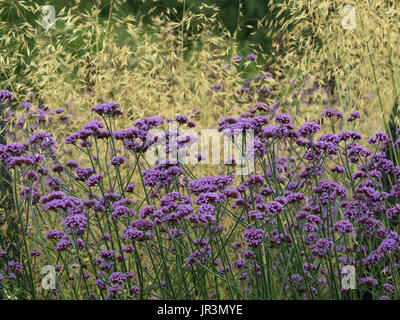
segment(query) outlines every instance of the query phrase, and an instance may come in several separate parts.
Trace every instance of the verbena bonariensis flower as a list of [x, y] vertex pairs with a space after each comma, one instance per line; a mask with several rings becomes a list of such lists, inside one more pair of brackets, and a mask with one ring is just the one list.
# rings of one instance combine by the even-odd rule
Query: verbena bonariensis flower
[[311, 249], [311, 252], [316, 255], [316, 256], [321, 257], [325, 256], [328, 252], [328, 251], [334, 247], [333, 243], [330, 239], [320, 238]]
[[92, 111], [100, 115], [107, 116], [118, 116], [123, 114], [123, 113], [118, 102], [108, 102], [103, 104], [95, 105], [92, 109]]
[[353, 226], [351, 222], [345, 220], [341, 220], [341, 221], [336, 222], [334, 226], [334, 230], [343, 234], [348, 233], [353, 233], [354, 231], [354, 230]]
[[331, 118], [335, 117], [341, 119], [339, 118], [343, 118], [343, 114], [337, 110], [333, 108], [328, 108], [323, 111], [322, 116], [329, 118]]
[[237, 55], [231, 58], [233, 59], [230, 60], [235, 61], [241, 61], [243, 58], [239, 55]]
[[177, 180], [179, 176], [183, 173], [183, 170], [177, 165], [168, 161], [157, 164], [153, 169], [148, 169], [143, 172], [143, 176], [145, 185], [149, 186], [153, 186], [164, 187], [169, 186], [173, 181]]
[[84, 181], [88, 179], [94, 172], [93, 168], [89, 167], [79, 167], [75, 169], [76, 179], [82, 181]]
[[350, 115], [347, 119], [348, 123], [349, 122], [355, 121], [355, 120], [360, 118], [361, 116], [360, 112], [357, 110], [353, 110], [355, 111], [352, 111]]
[[68, 237], [65, 236], [56, 244], [55, 251], [65, 251], [72, 246], [72, 243]]
[[249, 247], [256, 247], [260, 245], [262, 241], [262, 240], [265, 236], [265, 232], [262, 230], [260, 229], [250, 228], [246, 230], [245, 230], [243, 234], [244, 238], [247, 243]]
[[376, 286], [378, 285], [378, 281], [375, 279], [371, 277], [364, 277], [359, 280], [360, 285], [363, 286]]
[[127, 216], [125, 215], [133, 216], [135, 215], [135, 211], [123, 205], [118, 205], [113, 208], [113, 212], [111, 213], [110, 217], [112, 220], [116, 220], [118, 217]]
[[127, 278], [125, 275], [120, 272], [115, 272], [111, 274], [108, 280], [112, 283], [124, 284]]
[[65, 218], [63, 223], [67, 229], [68, 233], [73, 234], [71, 233], [77, 234], [81, 234], [85, 232], [86, 231], [88, 219], [87, 218], [84, 214], [71, 214]]
[[0, 90], [0, 103], [1, 103], [7, 100], [10, 101], [14, 100], [14, 96], [10, 91], [6, 90]]
[[326, 205], [330, 203], [331, 203], [339, 198], [346, 198], [348, 193], [346, 189], [334, 181], [322, 180], [318, 183], [318, 186], [314, 188], [314, 192], [318, 194], [319, 194], [319, 201], [322, 205]]
[[126, 158], [121, 156], [116, 156], [111, 159], [111, 163], [113, 166], [118, 167], [124, 163], [126, 162]]
[[91, 176], [90, 176], [87, 180], [86, 184], [90, 187], [92, 187], [98, 184], [104, 177], [104, 175], [102, 174], [95, 174]]
[[227, 175], [229, 176], [210, 177], [212, 176], [204, 177], [200, 178], [194, 181], [190, 182], [189, 187], [190, 191], [195, 194], [198, 194], [208, 192], [217, 192], [215, 191], [221, 190], [230, 185], [232, 185], [233, 181], [233, 175]]
[[207, 261], [212, 253], [212, 248], [209, 246], [205, 246], [195, 251], [187, 257], [186, 258], [186, 268], [190, 270], [194, 269], [197, 266], [206, 264]]
[[133, 125], [135, 127], [136, 131], [136, 136], [142, 140], [143, 141], [145, 141], [150, 130], [157, 127], [163, 125], [164, 121], [161, 117], [155, 116], [153, 117], [146, 117], [140, 120], [134, 122]]
[[252, 53], [248, 55], [247, 58], [249, 61], [255, 61], [257, 58], [255, 54], [253, 53]]
[[42, 255], [42, 254], [41, 250], [37, 249], [32, 249], [30, 254], [32, 257], [36, 257]]
[[6, 145], [0, 145], [0, 157], [1, 159], [6, 160], [10, 157], [15, 156], [21, 156], [27, 151], [29, 147], [29, 143], [10, 143]]
[[298, 131], [300, 135], [301, 135], [304, 137], [310, 138], [310, 137], [321, 129], [321, 126], [315, 122], [308, 122], [301, 126]]
[[50, 133], [46, 132], [37, 132], [31, 136], [28, 142], [31, 145], [39, 145], [42, 149], [47, 150], [54, 152], [56, 148], [57, 148], [55, 139], [53, 137]]
[[[187, 298], [200, 297], [208, 298], [216, 288], [203, 287], [195, 293], [196, 284], [191, 279], [203, 278], [206, 284], [218, 280], [219, 294], [233, 292], [233, 297], [248, 297], [267, 298], [276, 297], [275, 289], [263, 285], [263, 274], [270, 283], [282, 282], [285, 287], [280, 294], [286, 298], [326, 298], [332, 293], [340, 297], [348, 293], [340, 290], [340, 267], [353, 264], [362, 278], [362, 286], [372, 286], [376, 297], [385, 296], [395, 297], [399, 289], [392, 277], [398, 269], [397, 258], [400, 242], [395, 225], [400, 212], [398, 201], [400, 190], [396, 178], [400, 177], [400, 169], [388, 158], [381, 147], [391, 142], [382, 132], [371, 139], [370, 151], [358, 131], [326, 132], [324, 122], [308, 122], [297, 129], [289, 114], [271, 110], [268, 117], [253, 107], [238, 117], [226, 117], [219, 122], [219, 130], [254, 130], [258, 155], [254, 171], [245, 176], [235, 176], [231, 171], [236, 167], [227, 166], [218, 174], [202, 174], [179, 161], [162, 160], [151, 166], [144, 159], [144, 150], [162, 139], [169, 142], [168, 152], [179, 151], [193, 139], [180, 128], [190, 126], [188, 116], [180, 115], [170, 119], [169, 123], [178, 122], [179, 128], [152, 135], [151, 131], [165, 123], [161, 117], [150, 117], [135, 121], [131, 128], [108, 132], [104, 123], [96, 120], [86, 123], [82, 129], [68, 137], [65, 143], [73, 143], [77, 146], [62, 165], [56, 155], [47, 153], [55, 144], [50, 134], [41, 131], [32, 136], [29, 143], [11, 143], [0, 147], [0, 156], [16, 176], [16, 194], [22, 220], [28, 226], [27, 239], [34, 239], [23, 252], [24, 259], [46, 259], [50, 248], [57, 260], [79, 256], [84, 269], [79, 274], [83, 291], [88, 284], [88, 297], [93, 287], [105, 298], [145, 298], [153, 295], [164, 298], [179, 296]], [[244, 84], [251, 94], [258, 95], [256, 85], [263, 82], [264, 77], [258, 76]], [[94, 110], [106, 118], [120, 107], [104, 106]], [[393, 175], [393, 184], [385, 190], [381, 178], [386, 174]], [[341, 114], [331, 108], [323, 113], [324, 118], [341, 118]], [[0, 272], [12, 281], [22, 275], [7, 267], [9, 272]], [[43, 221], [47, 228], [35, 231], [35, 221]], [[175, 287], [171, 273], [182, 282], [179, 289]], [[0, 264], [7, 260], [5, 252], [0, 251]], [[260, 87], [259, 93], [265, 98], [269, 91]], [[268, 99], [258, 99], [260, 103], [271, 104]], [[133, 164], [128, 159], [128, 155], [136, 157]], [[65, 273], [58, 273], [59, 278], [65, 277]], [[5, 249], [12, 252], [8, 242]], [[279, 109], [286, 107], [282, 100]], [[22, 269], [24, 278], [29, 274]]]
[[221, 132], [228, 133], [235, 136], [238, 132], [242, 132], [244, 130], [251, 129], [255, 131], [255, 133], [259, 133], [262, 129], [263, 126], [267, 125], [270, 121], [269, 117], [265, 116], [258, 116], [251, 119], [247, 118], [240, 118], [229, 117], [222, 120], [218, 122], [218, 130]]

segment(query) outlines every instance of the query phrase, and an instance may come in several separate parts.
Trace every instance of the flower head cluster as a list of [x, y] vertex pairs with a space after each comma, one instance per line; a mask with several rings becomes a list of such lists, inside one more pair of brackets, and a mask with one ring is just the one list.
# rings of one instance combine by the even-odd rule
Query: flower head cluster
[[243, 234], [244, 238], [247, 243], [249, 247], [256, 247], [260, 245], [265, 235], [264, 231], [260, 229], [250, 228], [246, 230], [245, 230]]
[[10, 91], [6, 90], [0, 90], [0, 103], [2, 103], [7, 100], [10, 101], [14, 100], [14, 96]]
[[120, 107], [120, 104], [116, 102], [108, 102], [106, 103], [100, 104], [93, 107], [92, 110], [94, 112], [100, 115], [105, 116], [118, 116], [123, 114], [123, 113]]

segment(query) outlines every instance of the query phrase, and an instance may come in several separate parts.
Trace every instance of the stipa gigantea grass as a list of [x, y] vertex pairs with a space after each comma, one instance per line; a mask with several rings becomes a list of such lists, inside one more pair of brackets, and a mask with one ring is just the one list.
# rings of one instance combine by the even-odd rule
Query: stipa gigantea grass
[[[242, 80], [258, 71], [262, 73], [262, 66], [254, 61], [231, 63], [230, 58], [237, 53], [236, 33], [231, 36], [218, 19], [218, 8], [202, 3], [199, 13], [193, 13], [189, 5], [185, 6], [183, 12], [168, 7], [148, 25], [144, 25], [141, 17], [134, 17], [122, 11], [120, 6], [112, 1], [106, 20], [100, 18], [101, 6], [97, 1], [92, 9], [82, 12], [77, 4], [57, 11], [56, 29], [43, 30], [42, 26], [40, 5], [11, 6], [3, 9], [3, 13], [14, 9], [19, 22], [4, 20], [1, 26], [1, 40], [4, 53], [1, 63], [2, 77], [2, 86], [13, 90], [19, 99], [14, 107], [9, 135], [9, 142], [17, 132], [11, 128], [22, 118], [27, 131], [36, 130], [37, 116], [41, 114], [42, 104], [46, 104], [52, 112], [61, 107], [65, 109], [66, 117], [49, 121], [50, 115], [45, 115], [46, 121], [40, 122], [40, 126], [51, 130], [60, 140], [69, 133], [80, 128], [87, 119], [94, 119], [90, 109], [95, 104], [112, 100], [120, 102], [125, 111], [125, 116], [117, 121], [123, 126], [141, 117], [158, 114], [168, 118], [180, 114], [190, 114], [199, 124], [199, 128], [212, 128], [222, 116], [235, 115], [252, 107], [255, 102], [253, 98], [247, 99], [238, 98], [235, 91], [240, 87]], [[35, 99], [25, 98], [33, 102], [33, 116], [21, 111], [22, 96], [35, 93]], [[66, 149], [65, 154], [72, 158], [70, 150]], [[180, 20], [171, 18], [182, 16]], [[218, 168], [210, 169], [216, 173]]]
[[[399, 20], [400, 6], [398, 2], [373, 0], [360, 2], [330, 1], [304, 1], [294, 0], [275, 5], [287, 13], [288, 17], [281, 25], [286, 36], [284, 46], [285, 54], [279, 57], [278, 65], [282, 73], [303, 79], [308, 75], [316, 76], [320, 84], [332, 87], [337, 98], [336, 104], [346, 115], [355, 109], [363, 110], [368, 119], [362, 125], [361, 132], [369, 133], [379, 129], [385, 128], [393, 107], [398, 100], [399, 66]], [[353, 5], [355, 14], [354, 27], [344, 29], [342, 23], [345, 18], [343, 10], [344, 5]]]
[[[122, 121], [130, 121], [150, 114], [159, 114], [169, 117], [181, 113], [187, 113], [194, 108], [200, 109], [202, 127], [208, 127], [221, 115], [229, 114], [229, 106], [234, 103], [233, 92], [241, 80], [241, 74], [233, 65], [229, 71], [224, 66], [226, 57], [233, 54], [236, 49], [233, 39], [218, 21], [216, 8], [205, 4], [203, 9], [214, 14], [194, 14], [188, 5], [181, 14], [168, 8], [148, 26], [144, 26], [141, 17], [135, 17], [122, 13], [118, 5], [112, 1], [107, 19], [100, 19], [100, 1], [88, 12], [80, 12], [78, 5], [60, 10], [57, 14], [56, 30], [45, 30], [40, 26], [40, 5], [31, 6], [27, 5], [3, 7], [2, 12], [6, 16], [6, 10], [14, 10], [21, 20], [28, 14], [35, 16], [37, 21], [25, 20], [16, 24], [11, 21], [3, 21], [1, 25], [1, 40], [3, 51], [1, 63], [2, 85], [17, 93], [25, 93], [34, 92], [40, 101], [44, 101], [52, 108], [65, 107], [65, 103], [74, 100], [73, 106], [66, 106], [71, 115], [69, 126], [74, 129], [81, 127], [80, 120], [90, 116], [90, 107], [100, 101], [111, 100], [118, 101], [125, 106], [126, 116]], [[218, 81], [225, 81], [226, 90], [215, 93], [211, 87]], [[177, 16], [183, 14], [180, 22], [174, 22], [169, 19], [169, 15]]]

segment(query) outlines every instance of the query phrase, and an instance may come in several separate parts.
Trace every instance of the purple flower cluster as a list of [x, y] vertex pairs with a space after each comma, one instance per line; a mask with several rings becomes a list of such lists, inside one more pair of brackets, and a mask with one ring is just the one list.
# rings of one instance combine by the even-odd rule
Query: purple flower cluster
[[111, 159], [111, 163], [113, 166], [118, 167], [124, 163], [126, 162], [126, 158], [121, 156], [116, 156]]
[[106, 103], [100, 104], [93, 107], [92, 110], [94, 112], [100, 115], [105, 116], [118, 116], [123, 114], [123, 113], [120, 107], [120, 104], [116, 102], [108, 102]]
[[64, 220], [63, 224], [67, 229], [68, 233], [73, 234], [81, 234], [85, 232], [87, 227], [88, 220], [86, 216], [82, 214], [74, 214], [67, 216]]
[[6, 90], [0, 90], [0, 103], [2, 103], [7, 100], [10, 101], [14, 100], [14, 96], [10, 91]]
[[[153, 165], [147, 164], [143, 152], [163, 139], [168, 141], [168, 153], [180, 152], [192, 139], [180, 132], [182, 126], [195, 127], [186, 115], [168, 119], [170, 123], [178, 122], [179, 130], [171, 130], [155, 135], [151, 130], [165, 123], [162, 117], [148, 117], [134, 122], [131, 128], [113, 132], [106, 131], [104, 123], [96, 120], [86, 123], [82, 129], [66, 138], [65, 144], [75, 144], [74, 150], [87, 156], [61, 164], [56, 154], [56, 141], [50, 133], [38, 131], [32, 135], [27, 143], [11, 143], [0, 146], [0, 157], [16, 177], [15, 194], [23, 226], [27, 226], [27, 238], [36, 240], [28, 247], [25, 259], [36, 259], [51, 248], [59, 259], [79, 254], [83, 263], [81, 276], [89, 291], [94, 290], [106, 298], [148, 296], [172, 297], [175, 293], [173, 273], [182, 283], [181, 294], [188, 298], [198, 295], [193, 284], [204, 278], [205, 283], [217, 281], [219, 286], [229, 282], [235, 296], [246, 297], [257, 292], [267, 296], [271, 287], [263, 288], [264, 276], [282, 284], [282, 295], [291, 298], [322, 298], [334, 291], [341, 296], [347, 294], [346, 290], [340, 291], [339, 270], [346, 265], [356, 266], [362, 292], [373, 290], [383, 299], [397, 297], [398, 287], [394, 280], [399, 268], [398, 259], [400, 240], [396, 226], [400, 217], [399, 188], [400, 167], [386, 157], [387, 148], [398, 148], [386, 132], [378, 132], [365, 143], [358, 131], [325, 132], [324, 121], [332, 125], [344, 115], [333, 108], [326, 109], [318, 120], [307, 122], [297, 127], [289, 114], [276, 112], [283, 101], [265, 109], [270, 94], [267, 89], [255, 90], [256, 83], [267, 84], [268, 75], [260, 75], [244, 83], [244, 91], [256, 95], [256, 107], [238, 117], [227, 117], [218, 122], [218, 129], [229, 135], [245, 130], [253, 130], [255, 134], [254, 148], [258, 156], [253, 172], [245, 176], [234, 175], [232, 166], [227, 166], [216, 175], [198, 176], [180, 161], [160, 160]], [[26, 271], [18, 263], [8, 259], [9, 242], [5, 250], [0, 250], [0, 275], [13, 279]], [[110, 131], [114, 128], [111, 117], [122, 114], [119, 103], [110, 102], [93, 107], [93, 112], [102, 116]], [[48, 226], [43, 237], [31, 230], [41, 220]], [[352, 111], [349, 121], [360, 118], [360, 113]], [[390, 186], [383, 185], [387, 176], [393, 178]], [[248, 55], [247, 60], [256, 61], [256, 55]], [[228, 285], [218, 292], [228, 292]], [[213, 292], [203, 292], [206, 298]], [[135, 265], [135, 273], [128, 270]], [[303, 95], [300, 90], [295, 97]], [[81, 148], [76, 144], [81, 139]]]
[[243, 234], [244, 238], [247, 243], [249, 247], [256, 247], [260, 245], [265, 235], [265, 232], [262, 230], [260, 229], [250, 228], [246, 230], [245, 230]]
[[168, 186], [178, 179], [181, 174], [182, 174], [183, 170], [177, 165], [168, 161], [158, 163], [153, 169], [148, 169], [143, 172], [143, 176], [144, 180], [146, 186], [151, 186], [164, 187]]
[[79, 140], [81, 140], [81, 145], [84, 146], [88, 146], [90, 145], [89, 140], [90, 137], [94, 137], [97, 139], [102, 139], [107, 138], [111, 135], [107, 129], [102, 129], [104, 128], [104, 124], [102, 122], [98, 121], [90, 121], [84, 125], [82, 129], [72, 134], [65, 138], [65, 143], [68, 144], [74, 144]]
[[104, 177], [104, 175], [102, 174], [95, 174], [91, 176], [87, 179], [87, 180], [86, 184], [90, 187], [92, 187], [98, 184], [99, 184], [99, 183]]

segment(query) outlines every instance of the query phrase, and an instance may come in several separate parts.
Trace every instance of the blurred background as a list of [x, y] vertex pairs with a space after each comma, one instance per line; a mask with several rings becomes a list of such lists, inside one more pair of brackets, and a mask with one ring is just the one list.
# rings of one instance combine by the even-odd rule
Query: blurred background
[[[278, 29], [274, 19], [278, 10], [273, 10], [271, 4], [277, 5], [285, 1], [279, 0], [270, 1], [268, 0], [128, 0], [124, 1], [102, 0], [91, 1], [69, 0], [56, 0], [48, 1], [44, 0], [34, 1], [35, 6], [39, 8], [45, 5], [52, 5], [56, 10], [56, 16], [62, 11], [65, 12], [72, 8], [78, 8], [83, 14], [92, 9], [94, 5], [100, 9], [99, 19], [106, 20], [109, 18], [110, 6], [114, 6], [118, 5], [119, 10], [125, 14], [130, 14], [138, 17], [140, 16], [145, 25], [149, 25], [154, 17], [156, 17], [167, 8], [171, 9], [176, 9], [175, 22], [181, 21], [184, 12], [189, 11], [195, 13], [205, 12], [203, 4], [215, 6], [219, 9], [217, 18], [219, 21], [243, 47], [247, 46], [249, 42], [258, 44], [267, 52], [271, 50], [273, 31]], [[26, 6], [31, 5], [31, 1], [3, 0], [0, 6], [0, 17], [2, 22], [17, 24], [24, 21], [34, 20], [38, 18], [37, 13], [29, 12], [22, 12]], [[263, 20], [261, 19], [272, 21], [268, 27], [258, 25], [257, 21]], [[279, 16], [279, 19], [285, 18], [285, 14]], [[210, 11], [210, 15], [214, 12]]]

